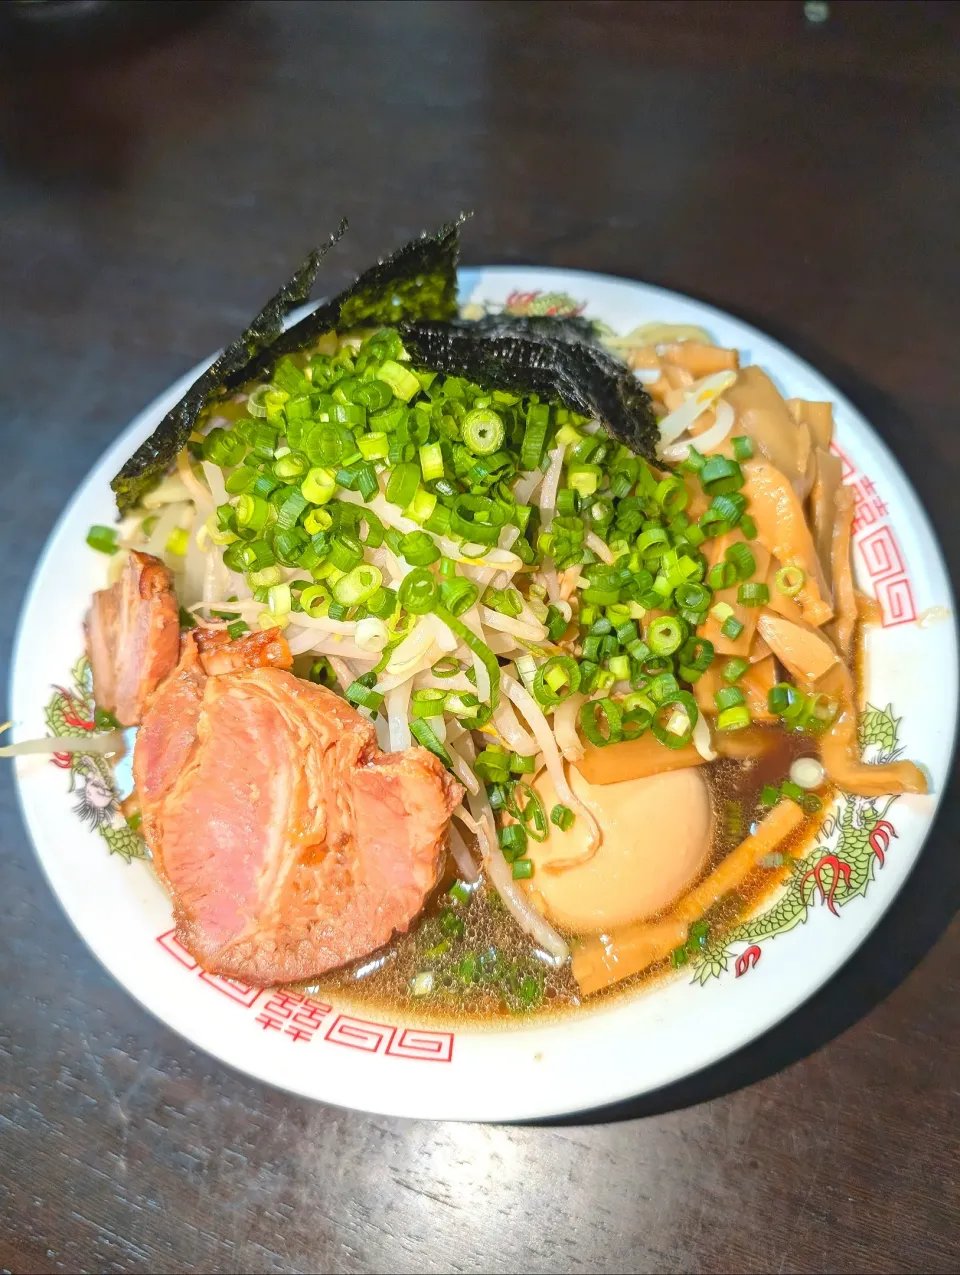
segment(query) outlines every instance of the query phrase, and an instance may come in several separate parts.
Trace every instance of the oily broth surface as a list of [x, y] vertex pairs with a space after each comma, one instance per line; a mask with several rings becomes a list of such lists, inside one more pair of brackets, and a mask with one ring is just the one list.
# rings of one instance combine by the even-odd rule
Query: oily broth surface
[[[513, 921], [497, 897], [481, 882], [465, 905], [452, 904], [448, 892], [457, 877], [447, 874], [411, 932], [397, 938], [373, 956], [301, 986], [313, 995], [334, 997], [385, 1016], [473, 1026], [538, 1015], [551, 1017], [580, 1009], [589, 1010], [635, 992], [640, 986], [653, 983], [673, 972], [669, 961], [662, 962], [588, 998], [583, 997], [568, 965], [556, 970], [534, 955], [532, 945]], [[749, 832], [751, 822], [763, 815], [757, 804], [762, 785], [783, 782], [794, 758], [815, 753], [815, 744], [807, 735], [792, 735], [773, 727], [766, 730], [771, 746], [764, 756], [744, 762], [722, 757], [702, 769], [709, 788], [713, 817], [712, 848], [702, 876], [706, 876]], [[780, 847], [785, 859], [783, 866], [755, 869], [744, 882], [742, 890], [710, 913], [715, 935], [732, 926], [745, 911], [754, 909], [789, 874], [791, 857], [798, 857], [818, 831], [822, 816], [808, 817], [794, 836]], [[493, 951], [499, 954], [498, 967], [465, 985], [454, 966], [466, 956]], [[414, 997], [409, 992], [410, 980], [426, 969], [434, 972], [434, 988], [429, 995]], [[525, 976], [543, 982], [542, 996], [526, 1005], [519, 990]], [[445, 911], [463, 921], [464, 933], [459, 937], [445, 936], [439, 925]], [[427, 954], [446, 937], [449, 950], [433, 958]], [[829, 807], [830, 793], [822, 793], [825, 810]]]

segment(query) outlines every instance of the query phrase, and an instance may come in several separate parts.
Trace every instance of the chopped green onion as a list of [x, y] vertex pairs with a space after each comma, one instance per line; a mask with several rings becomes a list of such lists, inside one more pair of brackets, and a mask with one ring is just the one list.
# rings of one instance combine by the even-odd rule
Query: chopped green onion
[[378, 710], [383, 701], [383, 695], [372, 689], [376, 680], [376, 675], [371, 671], [358, 678], [348, 686], [345, 692], [345, 699], [355, 706], [368, 708], [374, 711]]
[[189, 545], [189, 533], [186, 529], [180, 528], [174, 528], [171, 532], [167, 540], [165, 547], [165, 551], [178, 556], [185, 556]]
[[551, 810], [550, 821], [562, 831], [568, 831], [573, 825], [575, 820], [575, 816], [572, 810], [564, 805], [560, 804], [556, 804]]
[[706, 458], [691, 444], [688, 449], [687, 457], [678, 468], [684, 473], [695, 474], [700, 474], [706, 463]]
[[[581, 706], [579, 716], [580, 726], [589, 742], [595, 746], [602, 747], [617, 742], [622, 738], [621, 713], [617, 704], [609, 698], [588, 701]], [[603, 726], [599, 725], [602, 717]]]
[[535, 770], [536, 758], [532, 755], [522, 755], [515, 752], [510, 753], [510, 771], [515, 774], [532, 774]]
[[496, 543], [500, 531], [507, 521], [507, 513], [504, 507], [488, 497], [466, 494], [462, 494], [455, 499], [451, 512], [450, 530], [452, 534], [472, 543], [491, 545]]
[[331, 601], [331, 594], [323, 584], [313, 584], [302, 590], [299, 599], [300, 609], [311, 618], [317, 618], [325, 613]]
[[308, 500], [298, 488], [289, 489], [289, 494], [276, 507], [277, 514], [276, 518], [277, 526], [282, 529], [289, 529], [296, 526], [301, 516], [308, 506]]
[[705, 491], [712, 495], [726, 494], [743, 486], [745, 479], [738, 463], [721, 455], [713, 455], [707, 459], [699, 474], [700, 481]]
[[106, 554], [113, 554], [118, 550], [117, 538], [117, 532], [115, 528], [99, 525], [92, 525], [87, 533], [86, 542], [93, 549]]
[[490, 681], [490, 696], [489, 705], [492, 711], [498, 706], [500, 695], [500, 670], [497, 658], [487, 645], [444, 606], [436, 607], [436, 615], [458, 639], [467, 645], [473, 654], [483, 663]]
[[245, 442], [235, 433], [218, 427], [209, 431], [203, 443], [203, 455], [205, 459], [223, 469], [231, 468], [240, 462], [247, 450]]
[[387, 458], [389, 451], [389, 445], [388, 434], [381, 432], [372, 432], [361, 436], [357, 440], [357, 446], [364, 460], [369, 461], [383, 460]]
[[417, 568], [406, 576], [400, 585], [398, 596], [401, 607], [415, 615], [427, 614], [435, 609], [440, 592], [437, 580], [427, 568]]
[[747, 582], [739, 585], [738, 589], [737, 600], [740, 605], [749, 606], [765, 606], [769, 601], [769, 589], [765, 583]]
[[410, 505], [417, 493], [420, 481], [421, 471], [419, 465], [412, 463], [400, 463], [395, 466], [390, 475], [385, 492], [386, 500], [404, 509]]
[[779, 789], [773, 785], [769, 784], [765, 784], [761, 790], [758, 800], [759, 804], [765, 807], [771, 807], [775, 805], [780, 797]]
[[455, 616], [461, 616], [474, 605], [479, 595], [479, 587], [474, 583], [458, 576], [451, 579], [442, 579], [440, 587], [440, 600], [442, 605]]
[[303, 524], [304, 529], [310, 536], [315, 536], [320, 532], [324, 532], [330, 529], [333, 524], [332, 517], [326, 509], [314, 508], [305, 516]]
[[788, 566], [777, 570], [775, 577], [775, 585], [778, 591], [787, 596], [792, 597], [799, 593], [805, 582], [805, 572], [796, 566]]
[[276, 477], [286, 482], [302, 478], [307, 472], [309, 468], [309, 463], [306, 457], [297, 452], [290, 452], [277, 458], [273, 466], [273, 472]]
[[669, 546], [669, 537], [667, 531], [661, 527], [655, 526], [647, 529], [638, 537], [636, 544], [637, 551], [643, 556], [659, 556], [663, 550]]
[[513, 860], [512, 865], [512, 879], [517, 880], [531, 879], [534, 873], [534, 866], [532, 860], [524, 857]]
[[314, 467], [309, 470], [301, 484], [301, 491], [303, 495], [311, 504], [322, 505], [328, 502], [334, 494], [337, 486], [333, 470], [323, 467]]
[[744, 625], [732, 615], [724, 620], [721, 626], [721, 632], [723, 636], [731, 640], [736, 640], [744, 629]]
[[679, 685], [672, 673], [662, 672], [653, 675], [647, 687], [647, 691], [651, 698], [658, 704], [672, 698], [679, 690]]
[[408, 402], [415, 394], [419, 393], [421, 388], [420, 383], [416, 376], [408, 369], [396, 362], [388, 359], [379, 366], [376, 378], [388, 385], [395, 395], [404, 402]]
[[714, 699], [718, 709], [723, 710], [744, 704], [745, 700], [743, 693], [737, 686], [728, 686], [722, 688], [715, 692]]
[[677, 691], [660, 699], [655, 713], [649, 726], [658, 741], [673, 749], [679, 749], [690, 743], [699, 717], [699, 711], [695, 700], [689, 692]]
[[724, 731], [741, 729], [750, 725], [751, 719], [749, 711], [744, 704], [728, 708], [719, 713], [717, 721], [717, 728]]
[[436, 494], [419, 487], [411, 503], [404, 510], [405, 516], [422, 525], [429, 521], [437, 507], [438, 499]]
[[443, 713], [448, 693], [438, 688], [423, 688], [416, 690], [413, 694], [411, 702], [412, 718], [425, 718], [439, 716]]
[[[736, 568], [732, 562], [724, 561], [711, 567], [707, 576], [707, 583], [711, 589], [718, 590], [732, 586], [737, 580]], [[722, 603], [717, 606], [727, 605]]]
[[366, 607], [370, 614], [376, 618], [383, 619], [393, 614], [397, 606], [397, 593], [391, 588], [381, 586], [366, 602]]
[[699, 673], [706, 672], [713, 660], [715, 652], [713, 643], [706, 639], [694, 636], [687, 641], [681, 651], [679, 658], [682, 665]]
[[333, 595], [337, 602], [347, 606], [363, 605], [382, 585], [382, 572], [374, 565], [364, 563], [354, 568], [336, 581], [333, 587]]
[[284, 628], [289, 622], [289, 614], [277, 615], [266, 609], [265, 609], [258, 614], [258, 621], [260, 629], [264, 631], [274, 628]]
[[615, 656], [607, 658], [607, 667], [617, 681], [629, 679], [630, 673], [630, 663], [629, 658], [625, 655], [620, 656]]
[[726, 562], [733, 565], [738, 580], [745, 581], [756, 572], [756, 561], [754, 555], [748, 546], [740, 541], [728, 547], [725, 554]]
[[659, 483], [654, 491], [654, 498], [658, 506], [668, 515], [676, 514], [684, 510], [689, 502], [689, 493], [682, 479], [674, 476], [670, 476]]
[[533, 696], [542, 707], [552, 707], [558, 705], [580, 689], [580, 669], [573, 657], [563, 656], [553, 656], [540, 666], [534, 679]]
[[402, 536], [399, 543], [400, 553], [410, 565], [418, 567], [425, 567], [439, 560], [441, 554], [432, 537], [424, 531], [415, 531]]
[[310, 429], [301, 440], [302, 447], [314, 466], [329, 467], [342, 464], [358, 454], [355, 436], [345, 425], [328, 422], [318, 424]]
[[698, 612], [706, 610], [711, 598], [711, 591], [703, 585], [689, 582], [684, 582], [676, 586], [675, 593], [676, 604], [683, 610]]
[[491, 746], [484, 749], [478, 754], [474, 764], [474, 769], [477, 775], [486, 783], [498, 784], [507, 782], [509, 778], [509, 754], [503, 749], [498, 746]]
[[506, 811], [518, 820], [530, 837], [537, 841], [544, 841], [549, 831], [547, 817], [538, 793], [525, 781], [521, 780], [516, 782], [506, 801]]
[[802, 801], [804, 794], [804, 790], [798, 785], [790, 781], [786, 781], [781, 784], [780, 791], [782, 795], [798, 803]]
[[282, 583], [269, 588], [268, 605], [271, 613], [276, 616], [284, 616], [290, 612], [292, 603], [290, 584]]
[[499, 414], [487, 407], [476, 407], [467, 414], [461, 425], [461, 433], [465, 444], [475, 455], [484, 456], [494, 454], [504, 440], [505, 430], [503, 421]]
[[411, 720], [410, 725], [411, 733], [418, 743], [439, 758], [447, 768], [452, 769], [453, 763], [449, 754], [425, 718]]
[[520, 616], [523, 606], [523, 599], [516, 589], [508, 587], [507, 589], [499, 590], [488, 588], [484, 596], [484, 605], [501, 613], [513, 617]]
[[543, 453], [549, 422], [549, 405], [536, 403], [530, 406], [527, 413], [525, 428], [520, 450], [520, 469], [527, 471], [534, 470], [539, 466]]
[[446, 696], [445, 711], [461, 719], [469, 719], [468, 724], [474, 727], [479, 727], [486, 724], [490, 716], [489, 707], [481, 704], [477, 696], [471, 692], [448, 692]]
[[439, 443], [422, 444], [419, 450], [421, 470], [425, 482], [431, 481], [442, 478], [444, 474], [444, 463], [441, 448]]
[[807, 701], [804, 711], [804, 722], [818, 730], [826, 727], [836, 716], [839, 706], [837, 701], [821, 693], [816, 693], [807, 697]]
[[656, 655], [661, 656], [669, 655], [678, 650], [685, 640], [687, 632], [684, 623], [678, 616], [667, 615], [656, 618], [650, 625], [646, 634], [646, 640], [650, 647]]
[[723, 680], [729, 683], [734, 683], [738, 681], [749, 668], [749, 662], [739, 657], [733, 657], [724, 664], [722, 671]]
[[583, 499], [590, 497], [597, 491], [602, 474], [599, 466], [580, 464], [568, 466], [567, 475], [568, 485]]
[[498, 835], [499, 843], [505, 858], [511, 863], [525, 855], [528, 847], [528, 839], [527, 832], [521, 824], [510, 824], [500, 829]]
[[230, 570], [241, 572], [260, 570], [273, 564], [276, 560], [274, 553], [270, 546], [263, 539], [247, 542], [239, 541], [228, 545], [224, 551], [223, 562]]
[[342, 572], [348, 572], [361, 563], [363, 559], [363, 547], [355, 536], [348, 534], [342, 534], [333, 538], [330, 544], [329, 560], [333, 567]]
[[776, 685], [767, 693], [768, 707], [771, 713], [791, 720], [798, 719], [803, 714], [806, 703], [806, 695], [792, 684], [783, 682]]
[[435, 662], [431, 668], [431, 672], [435, 677], [442, 678], [454, 677], [463, 671], [463, 666], [460, 660], [451, 655], [445, 655]]
[[749, 437], [741, 435], [732, 438], [731, 442], [735, 460], [739, 462], [751, 459], [753, 455], [753, 444]]

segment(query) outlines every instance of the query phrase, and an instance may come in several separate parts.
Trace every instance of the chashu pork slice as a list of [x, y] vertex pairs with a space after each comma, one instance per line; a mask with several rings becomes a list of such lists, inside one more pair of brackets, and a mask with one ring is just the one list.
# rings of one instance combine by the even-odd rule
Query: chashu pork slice
[[92, 670], [94, 695], [97, 706], [112, 713], [123, 726], [139, 725], [149, 698], [177, 664], [180, 643], [178, 605], [169, 570], [159, 559], [131, 550], [118, 580], [110, 587], [95, 593], [85, 624], [88, 654]]
[[[137, 738], [133, 770], [143, 813], [143, 829], [159, 873], [173, 895], [178, 937], [206, 970], [258, 985], [307, 979], [372, 952], [409, 927], [439, 878], [450, 816], [463, 792], [433, 755], [420, 747], [386, 755], [379, 750], [374, 726], [341, 698], [275, 667], [244, 668], [209, 677], [203, 666], [212, 654], [188, 636], [180, 664], [152, 702]], [[225, 647], [216, 649], [214, 667], [242, 666]]]

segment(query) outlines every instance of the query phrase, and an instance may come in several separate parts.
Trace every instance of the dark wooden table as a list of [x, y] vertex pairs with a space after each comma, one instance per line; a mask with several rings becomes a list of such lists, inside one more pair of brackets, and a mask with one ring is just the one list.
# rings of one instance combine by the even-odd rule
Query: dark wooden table
[[[233, 334], [302, 252], [347, 214], [355, 225], [329, 277], [333, 287], [373, 256], [464, 206], [477, 209], [466, 237], [466, 260], [580, 267], [641, 278], [706, 297], [772, 331], [817, 363], [857, 400], [902, 460], [940, 531], [956, 577], [959, 551], [960, 5], [836, 4], [822, 25], [805, 20], [802, 4], [501, 3], [238, 4], [191, 12], [144, 44], [100, 40], [82, 57], [40, 57], [10, 45], [0, 81], [0, 642], [5, 666], [22, 593], [47, 532], [76, 483], [129, 417], [181, 372]], [[541, 1128], [434, 1125], [366, 1117], [306, 1103], [229, 1072], [150, 1018], [106, 975], [72, 931], [38, 872], [4, 766], [0, 787], [0, 1265], [10, 1270], [953, 1271], [960, 1265], [957, 1094], [960, 994], [958, 803], [950, 798], [921, 863], [882, 929], [810, 1005], [741, 1056], [600, 1121]]]

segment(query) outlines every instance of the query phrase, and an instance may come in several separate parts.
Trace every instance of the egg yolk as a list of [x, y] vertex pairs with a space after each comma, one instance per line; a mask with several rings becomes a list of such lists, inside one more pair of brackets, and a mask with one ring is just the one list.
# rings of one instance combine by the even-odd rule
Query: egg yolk
[[[602, 844], [590, 860], [556, 873], [549, 870], [550, 862], [569, 861], [587, 853], [590, 830], [582, 815], [566, 833], [552, 824], [545, 842], [530, 840], [527, 853], [534, 863], [534, 876], [523, 883], [534, 905], [550, 920], [568, 931], [581, 934], [606, 932], [662, 912], [695, 882], [705, 865], [711, 842], [711, 809], [707, 787], [697, 767], [604, 785], [592, 785], [573, 767], [569, 777], [574, 794], [592, 812], [602, 831]], [[546, 770], [533, 783], [548, 816], [558, 800]]]

